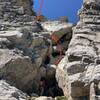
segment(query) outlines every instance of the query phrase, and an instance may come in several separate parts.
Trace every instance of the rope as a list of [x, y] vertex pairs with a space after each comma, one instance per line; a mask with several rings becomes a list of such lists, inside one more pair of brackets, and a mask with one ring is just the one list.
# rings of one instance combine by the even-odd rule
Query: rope
[[38, 0], [39, 4], [39, 10], [37, 16], [37, 20], [38, 20], [42, 19], [40, 17], [42, 11], [44, 0]]
[[58, 42], [57, 47], [58, 51], [60, 52], [60, 56], [62, 56], [63, 47], [62, 49], [62, 47]]

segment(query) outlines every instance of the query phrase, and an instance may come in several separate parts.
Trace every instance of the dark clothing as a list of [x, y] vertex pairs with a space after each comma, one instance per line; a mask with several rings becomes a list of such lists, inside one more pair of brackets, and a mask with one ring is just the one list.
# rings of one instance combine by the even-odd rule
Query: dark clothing
[[50, 58], [51, 57], [47, 56], [45, 61], [44, 62], [45, 66], [46, 65], [50, 63]]
[[48, 96], [47, 92], [48, 88], [45, 78], [41, 78], [39, 88], [39, 95], [42, 96]]

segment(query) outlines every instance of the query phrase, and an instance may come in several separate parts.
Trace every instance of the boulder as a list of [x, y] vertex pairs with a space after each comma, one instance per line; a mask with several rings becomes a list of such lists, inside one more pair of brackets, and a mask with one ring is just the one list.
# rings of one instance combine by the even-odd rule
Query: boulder
[[[45, 21], [47, 22], [43, 22], [41, 23], [43, 28], [48, 31], [53, 32], [57, 31], [61, 29], [69, 28], [69, 29], [73, 26], [71, 25], [73, 24], [64, 22], [58, 21]], [[51, 32], [51, 34], [52, 34], [52, 33]]]
[[38, 97], [40, 98], [36, 98], [35, 100], [55, 100], [51, 97]]
[[12, 86], [5, 82], [7, 81], [4, 80], [0, 80], [0, 100], [25, 100], [28, 98], [26, 97], [30, 97], [28, 95], [24, 93], [20, 90]]
[[[59, 88], [56, 82], [55, 75], [56, 69], [52, 67], [51, 66], [49, 61], [47, 58], [49, 55], [51, 58], [53, 52], [52, 47], [54, 44], [52, 46], [53, 41], [50, 40], [51, 31], [55, 33], [60, 41], [61, 41], [61, 45], [67, 50], [68, 46], [70, 40], [72, 36], [72, 24], [61, 21], [53, 21], [37, 22], [35, 14], [32, 10], [32, 0], [11, 0], [13, 1], [5, 0], [6, 1], [0, 0], [0, 78], [5, 80], [11, 85], [31, 95], [37, 94], [39, 92], [39, 88], [41, 76], [46, 78], [51, 90], [54, 90], [58, 92], [54, 94], [52, 91], [53, 96], [54, 96], [60, 93], [58, 93]], [[49, 100], [49, 97], [45, 97], [45, 99]], [[65, 39], [64, 40], [64, 41], [61, 40]], [[64, 93], [60, 94], [61, 95]]]
[[46, 58], [49, 47], [49, 41], [46, 39], [41, 35], [37, 33], [33, 33], [26, 29], [26, 31], [21, 31], [17, 29], [16, 30], [12, 30], [0, 31], [0, 77], [7, 80], [11, 85], [13, 85], [19, 89], [30, 94], [32, 92], [38, 93], [38, 87], [40, 79], [43, 75], [40, 73], [43, 73], [40, 68], [43, 64]]
[[18, 0], [20, 1], [16, 2], [18, 5], [23, 6], [23, 8], [26, 14], [27, 13], [29, 15], [36, 14], [34, 13], [33, 12], [32, 8], [33, 4], [33, 1], [31, 0]]
[[2, 50], [1, 48], [0, 53], [0, 59], [3, 59], [0, 62], [0, 76], [2, 79], [6, 79], [9, 83], [24, 91], [24, 92], [33, 91], [33, 90], [32, 86], [35, 86], [35, 84], [33, 85], [33, 82], [36, 82], [34, 78], [36, 78], [38, 74], [38, 68], [35, 67], [35, 64], [33, 64], [30, 58], [26, 56], [27, 57], [23, 56], [22, 55], [21, 53], [17, 54], [19, 53], [15, 50], [16, 51], [12, 50], [6, 50], [8, 49]]

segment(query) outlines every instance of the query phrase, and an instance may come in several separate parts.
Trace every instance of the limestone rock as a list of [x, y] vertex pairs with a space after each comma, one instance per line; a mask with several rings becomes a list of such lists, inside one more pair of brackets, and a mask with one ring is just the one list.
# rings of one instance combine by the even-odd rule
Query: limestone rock
[[49, 97], [40, 97], [38, 98], [34, 99], [36, 100], [55, 100], [53, 98]]
[[[47, 54], [49, 43], [46, 39], [45, 41], [43, 37], [38, 35], [38, 36], [33, 35], [29, 33], [25, 34], [18, 31], [7, 31], [4, 33], [0, 34], [1, 39], [0, 56], [0, 76], [7, 80], [12, 84], [18, 88], [26, 92], [31, 91], [37, 92], [39, 81], [42, 75], [41, 76], [41, 70], [39, 69], [43, 63], [47, 55]], [[40, 73], [38, 73], [39, 71]], [[29, 84], [30, 82], [30, 86]]]
[[83, 0], [83, 2], [88, 4], [89, 3], [96, 3], [94, 2], [99, 3], [100, 1], [99, 0]]
[[28, 95], [24, 93], [20, 90], [19, 90], [16, 88], [12, 86], [11, 86], [7, 83], [5, 82], [7, 81], [1, 80], [0, 81], [0, 100], [27, 100], [25, 99], [29, 96]]
[[41, 23], [43, 28], [48, 31], [55, 32], [53, 31], [58, 31], [58, 30], [72, 27], [72, 25], [73, 24], [64, 22], [58, 21], [47, 21], [42, 23]]
[[[29, 94], [29, 95], [40, 92], [39, 91], [39, 84], [41, 77], [46, 77], [48, 80], [51, 91], [52, 90], [58, 91], [54, 94], [52, 91], [53, 96], [58, 95], [59, 88], [57, 84], [56, 85], [55, 73], [56, 69], [51, 67], [50, 67], [51, 62], [46, 63], [48, 55], [52, 56], [53, 49], [52, 49], [54, 45], [50, 39], [51, 31], [55, 33], [58, 37], [61, 44], [65, 49], [67, 49], [71, 38], [72, 36], [72, 26], [74, 26], [70, 23], [63, 22], [59, 21], [50, 21], [40, 22], [42, 23], [37, 22], [35, 14], [32, 10], [32, 0], [0, 0], [0, 78], [6, 80], [9, 84], [14, 86], [19, 89]], [[45, 97], [44, 100], [52, 100], [52, 98]], [[42, 100], [42, 97], [38, 99]], [[65, 39], [64, 40], [64, 41], [61, 40]], [[61, 95], [64, 93], [60, 94]]]
[[[2, 79], [6, 79], [9, 83], [26, 92], [30, 90], [31, 89], [32, 89], [33, 80], [36, 76], [37, 74], [38, 76], [37, 69], [33, 63], [32, 65], [32, 62], [30, 58], [28, 57], [22, 56], [22, 54], [21, 53], [17, 54], [19, 53], [15, 50], [16, 51], [12, 50], [6, 50], [8, 49], [4, 50], [5, 49], [1, 50], [3, 49], [0, 50], [1, 56], [0, 54], [0, 59], [3, 59], [1, 60], [0, 61], [0, 76]], [[29, 84], [30, 82], [30, 86]]]
[[[99, 65], [100, 65], [99, 61], [100, 57], [100, 40], [99, 36], [100, 30], [100, 25], [99, 21], [100, 13], [100, 1], [98, 0], [83, 0], [84, 2], [84, 3], [82, 7], [79, 11], [78, 13], [80, 17], [80, 19], [76, 26], [73, 29], [73, 36], [68, 49], [66, 52], [66, 56], [64, 58], [60, 63], [57, 70], [56, 77], [58, 78], [58, 82], [60, 86], [64, 90], [64, 94], [73, 100], [81, 100], [85, 99], [88, 100], [89, 98], [89, 97], [91, 86], [90, 86], [93, 81], [94, 83], [94, 84], [98, 85], [100, 81], [100, 69]], [[99, 88], [95, 88], [96, 94], [96, 96], [100, 95], [100, 94], [96, 93], [100, 91]], [[59, 72], [62, 72], [63, 75], [60, 75]], [[63, 77], [64, 78], [59, 78], [59, 77]], [[66, 79], [62, 81], [62, 79]], [[61, 83], [65, 83], [64, 85]], [[97, 100], [99, 100], [98, 98]]]
[[12, 1], [8, 0], [4, 0], [6, 1], [1, 0], [0, 3], [0, 14], [1, 12], [0, 17], [0, 31], [15, 30], [21, 28], [21, 29], [27, 27], [29, 29], [31, 28], [32, 31], [35, 30], [35, 32], [41, 28], [37, 27], [39, 28], [35, 27], [40, 25], [36, 25], [37, 23], [35, 19], [36, 19], [36, 17], [32, 9], [32, 5], [33, 1], [31, 0], [10, 0]]
[[[42, 22], [41, 24], [44, 30], [47, 30], [51, 36], [50, 38], [52, 39], [52, 44], [54, 42], [52, 37], [54, 36], [52, 35], [56, 35], [58, 39], [57, 43], [59, 40], [62, 46], [64, 46], [68, 47], [69, 42], [72, 36], [72, 30], [73, 24], [67, 22], [57, 21], [45, 21], [47, 22]], [[65, 46], [64, 44], [65, 42]]]

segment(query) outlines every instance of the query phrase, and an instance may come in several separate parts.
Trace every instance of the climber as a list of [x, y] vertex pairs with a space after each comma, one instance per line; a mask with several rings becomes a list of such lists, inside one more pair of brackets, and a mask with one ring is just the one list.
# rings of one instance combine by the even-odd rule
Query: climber
[[39, 85], [39, 95], [42, 96], [47, 96], [47, 89], [48, 91], [47, 87], [48, 89], [47, 83], [45, 77], [41, 77]]
[[[48, 65], [50, 62], [50, 55], [48, 55], [47, 54], [46, 59], [44, 62], [45, 65]], [[48, 66], [43, 66], [46, 67]]]
[[56, 44], [56, 49], [59, 54], [60, 52], [59, 56], [60, 55], [55, 61], [54, 64], [57, 65], [59, 65], [57, 64], [61, 61], [63, 53], [63, 48], [60, 43], [60, 39], [59, 35], [60, 35], [57, 31], [55, 34], [54, 32], [51, 36], [51, 40]]

